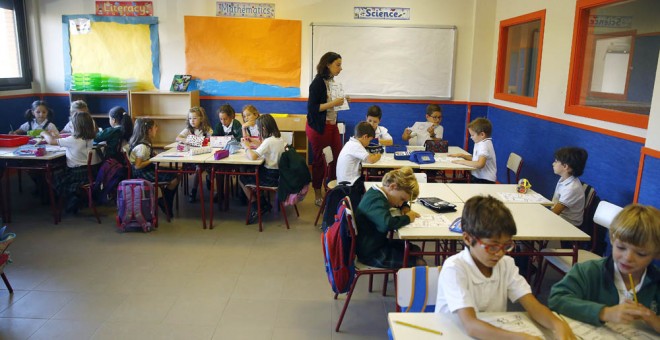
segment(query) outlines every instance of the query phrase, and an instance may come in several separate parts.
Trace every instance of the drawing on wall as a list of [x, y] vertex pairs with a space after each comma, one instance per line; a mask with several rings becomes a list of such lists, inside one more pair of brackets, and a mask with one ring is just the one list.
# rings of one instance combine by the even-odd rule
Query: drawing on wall
[[202, 95], [225, 96], [290, 97], [300, 97], [301, 40], [301, 21], [294, 20], [210, 17], [184, 16], [186, 72], [194, 77], [188, 89], [199, 89]]
[[[65, 88], [70, 89], [72, 74], [99, 74], [103, 77], [121, 79], [125, 82], [133, 84], [132, 89], [149, 90], [157, 88], [160, 82], [159, 58], [158, 17], [115, 17], [88, 15], [63, 15], [62, 24], [65, 76]], [[80, 23], [89, 23], [82, 27]]]

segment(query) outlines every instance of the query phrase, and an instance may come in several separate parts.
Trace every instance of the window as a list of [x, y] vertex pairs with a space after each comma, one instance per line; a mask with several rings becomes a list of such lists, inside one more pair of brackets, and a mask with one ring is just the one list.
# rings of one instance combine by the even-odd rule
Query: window
[[502, 21], [500, 27], [495, 90], [494, 98], [532, 106], [537, 104], [541, 56], [545, 15], [545, 10]]
[[24, 89], [31, 88], [32, 75], [29, 60], [27, 30], [26, 26], [24, 2], [21, 0], [0, 0], [0, 51], [3, 51], [3, 61], [0, 65], [0, 90]]
[[573, 37], [573, 42], [566, 103], [566, 113], [642, 128], [647, 128], [660, 48], [660, 23], [657, 19], [660, 15], [660, 7], [655, 0], [578, 0]]

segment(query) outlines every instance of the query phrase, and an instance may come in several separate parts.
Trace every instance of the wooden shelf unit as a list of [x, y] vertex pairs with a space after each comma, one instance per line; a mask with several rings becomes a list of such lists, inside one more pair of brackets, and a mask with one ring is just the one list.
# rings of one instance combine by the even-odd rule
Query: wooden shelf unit
[[298, 115], [290, 114], [284, 117], [278, 116], [273, 116], [281, 132], [293, 132], [293, 145], [297, 152], [303, 156], [308, 163], [308, 142], [305, 129], [306, 125], [306, 115]]
[[[69, 91], [69, 97], [70, 103], [78, 100], [82, 100], [86, 102], [90, 111], [92, 118], [95, 119], [97, 126], [101, 127], [105, 127], [109, 126], [108, 118], [109, 110], [114, 106], [122, 106], [130, 113], [130, 96], [129, 91]], [[122, 103], [117, 102], [113, 104], [109, 104], [108, 99], [114, 99], [121, 99]]]
[[147, 118], [154, 119], [159, 128], [156, 140], [152, 141], [155, 146], [163, 146], [172, 143], [178, 135], [186, 126], [187, 113], [190, 108], [194, 106], [199, 106], [199, 90], [195, 90], [187, 92], [149, 91], [131, 91], [129, 97], [130, 109], [133, 119], [142, 118]]

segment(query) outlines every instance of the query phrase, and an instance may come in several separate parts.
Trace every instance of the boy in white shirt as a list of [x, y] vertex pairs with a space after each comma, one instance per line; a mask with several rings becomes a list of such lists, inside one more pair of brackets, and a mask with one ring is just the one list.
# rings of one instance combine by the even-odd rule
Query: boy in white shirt
[[530, 286], [519, 273], [513, 259], [505, 254], [515, 248], [512, 238], [517, 232], [516, 226], [510, 211], [502, 202], [490, 196], [474, 196], [465, 203], [461, 220], [465, 249], [459, 253], [448, 258], [439, 274], [438, 291], [435, 313], [456, 313], [469, 336], [481, 339], [505, 339], [532, 338], [528, 334], [511, 332], [494, 326], [477, 318], [477, 312], [507, 312], [507, 298], [514, 302], [519, 301], [533, 320], [552, 331], [555, 339], [575, 339], [568, 324], [558, 318], [532, 295]]
[[375, 137], [378, 141], [380, 145], [393, 145], [393, 140], [392, 136], [388, 133], [388, 129], [384, 127], [379, 125], [382, 119], [382, 111], [379, 106], [375, 105], [368, 108], [366, 119], [366, 122], [370, 124], [374, 128], [375, 132]]
[[381, 159], [381, 154], [377, 153], [371, 154], [365, 148], [374, 137], [375, 133], [373, 126], [367, 122], [364, 121], [357, 124], [354, 130], [354, 135], [342, 148], [337, 160], [336, 173], [338, 183], [345, 182], [349, 182], [352, 186], [361, 175], [361, 162], [374, 163]]
[[443, 116], [441, 108], [438, 104], [429, 104], [426, 109], [426, 125], [429, 127], [424, 131], [414, 131], [410, 128], [405, 128], [401, 138], [405, 141], [408, 141], [410, 146], [424, 146], [427, 140], [441, 140], [443, 137], [443, 128], [440, 124]]
[[458, 157], [463, 159], [454, 161], [454, 163], [471, 166], [477, 169], [471, 171], [471, 183], [480, 183], [493, 184], [497, 182], [496, 174], [497, 170], [496, 163], [496, 157], [491, 137], [492, 131], [492, 124], [487, 118], [477, 118], [468, 124], [468, 131], [474, 143], [473, 155], [459, 154], [449, 154], [450, 157]]
[[560, 216], [572, 224], [579, 227], [583, 221], [585, 198], [581, 182], [578, 177], [582, 175], [588, 158], [588, 154], [586, 150], [578, 147], [563, 147], [554, 152], [553, 172], [560, 177], [556, 186], [552, 201], [553, 201], [552, 211]]

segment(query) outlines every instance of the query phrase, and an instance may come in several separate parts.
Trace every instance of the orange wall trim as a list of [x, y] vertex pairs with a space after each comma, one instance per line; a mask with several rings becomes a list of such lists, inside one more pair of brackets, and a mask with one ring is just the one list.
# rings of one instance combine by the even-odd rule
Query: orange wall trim
[[574, 127], [606, 135], [644, 144], [645, 142], [645, 138], [609, 130], [584, 124], [569, 121], [561, 119], [537, 114], [520, 110], [502, 106], [495, 104], [490, 104], [490, 106], [501, 109], [518, 113], [524, 115], [556, 123]]
[[[421, 100], [391, 99], [382, 99], [360, 98], [351, 98], [350, 101], [353, 102], [385, 103], [417, 104], [435, 104], [458, 105], [467, 105], [470, 104], [466, 101], [436, 100]], [[287, 101], [306, 102], [309, 98], [290, 98], [268, 97], [241, 97], [233, 96], [235, 97], [225, 96], [200, 96], [200, 99], [209, 100], [243, 100], [266, 101]], [[487, 106], [487, 103], [483, 104]]]
[[30, 97], [42, 97], [42, 95], [35, 93], [31, 93], [27, 94], [10, 95], [6, 96], [0, 96], [0, 99], [12, 99]]
[[660, 151], [658, 150], [651, 149], [647, 147], [642, 147], [640, 155], [640, 160], [639, 162], [637, 178], [634, 192], [633, 203], [638, 203], [639, 192], [640, 190], [643, 171], [645, 158], [648, 156], [655, 158], [660, 158]]

